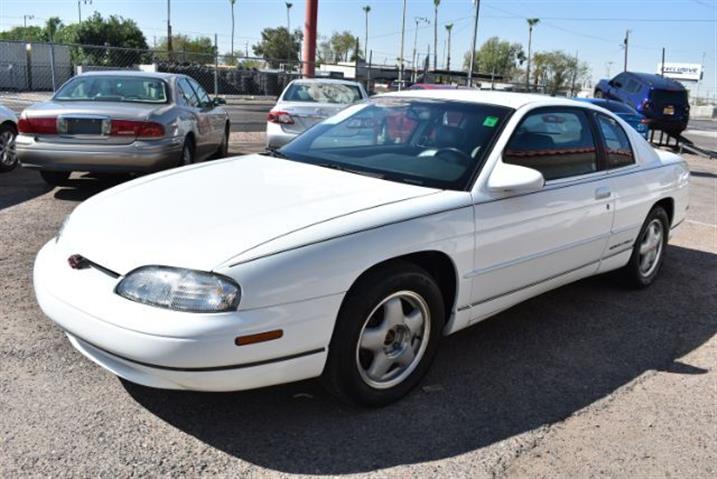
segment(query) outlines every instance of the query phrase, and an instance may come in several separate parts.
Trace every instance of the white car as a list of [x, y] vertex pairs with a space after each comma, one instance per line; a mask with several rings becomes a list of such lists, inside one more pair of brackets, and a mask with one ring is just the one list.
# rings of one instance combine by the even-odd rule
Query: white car
[[18, 130], [17, 127], [17, 116], [10, 110], [0, 104], [0, 172], [7, 172], [13, 170], [17, 165], [17, 158], [15, 150], [15, 142]]
[[34, 283], [40, 308], [62, 328], [75, 348], [106, 369], [133, 382], [160, 388], [218, 391], [248, 389], [322, 376], [331, 391], [355, 403], [376, 406], [396, 400], [416, 385], [428, 369], [442, 337], [476, 323], [529, 298], [587, 276], [619, 269], [627, 284], [643, 288], [654, 281], [662, 265], [670, 232], [686, 218], [689, 168], [678, 155], [654, 150], [640, 135], [612, 113], [588, 104], [534, 95], [460, 90], [395, 92], [349, 108], [303, 134], [281, 150], [191, 166], [140, 178], [94, 196], [77, 207], [58, 234], [41, 249], [35, 262]]
[[300, 79], [289, 83], [267, 116], [266, 140], [267, 148], [274, 149], [281, 147], [312, 126], [337, 113], [349, 105], [366, 100], [368, 95], [361, 83], [353, 81], [330, 79]]

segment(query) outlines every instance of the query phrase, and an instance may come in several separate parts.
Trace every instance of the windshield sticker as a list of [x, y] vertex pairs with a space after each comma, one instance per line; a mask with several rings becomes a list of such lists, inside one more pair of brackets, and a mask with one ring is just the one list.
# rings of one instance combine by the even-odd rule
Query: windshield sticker
[[498, 122], [498, 117], [494, 116], [487, 116], [483, 122], [483, 126], [490, 127], [492, 128], [496, 126]]

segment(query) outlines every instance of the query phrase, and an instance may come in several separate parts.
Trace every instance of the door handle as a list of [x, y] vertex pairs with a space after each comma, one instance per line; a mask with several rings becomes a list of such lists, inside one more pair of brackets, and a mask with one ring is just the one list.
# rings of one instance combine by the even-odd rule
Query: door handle
[[606, 187], [601, 187], [595, 190], [595, 199], [599, 200], [609, 198], [611, 195], [611, 191]]

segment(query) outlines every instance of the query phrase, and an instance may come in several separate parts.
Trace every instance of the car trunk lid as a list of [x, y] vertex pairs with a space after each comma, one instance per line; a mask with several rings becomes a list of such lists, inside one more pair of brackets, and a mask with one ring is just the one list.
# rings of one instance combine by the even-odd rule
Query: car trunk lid
[[349, 105], [344, 104], [305, 102], [281, 102], [272, 110], [288, 113], [291, 117], [294, 123], [282, 124], [283, 132], [299, 134], [314, 125], [334, 115]]

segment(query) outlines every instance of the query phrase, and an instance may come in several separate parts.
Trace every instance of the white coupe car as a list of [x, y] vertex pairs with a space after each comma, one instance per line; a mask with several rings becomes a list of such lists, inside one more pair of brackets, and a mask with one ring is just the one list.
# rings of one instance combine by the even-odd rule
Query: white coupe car
[[422, 379], [438, 349], [441, 337], [467, 327], [531, 297], [585, 277], [617, 269], [628, 284], [643, 288], [655, 280], [663, 261], [669, 233], [684, 220], [688, 206], [688, 168], [675, 154], [655, 150], [635, 131], [612, 113], [588, 104], [541, 96], [460, 90], [394, 92], [351, 107], [311, 129], [281, 150], [185, 167], [140, 178], [103, 192], [77, 207], [58, 234], [37, 255], [34, 274], [36, 294], [43, 311], [65, 331], [73, 346], [99, 365], [132, 382], [160, 388], [218, 391], [248, 389], [321, 376], [331, 392], [353, 402], [374, 407], [399, 399]]

